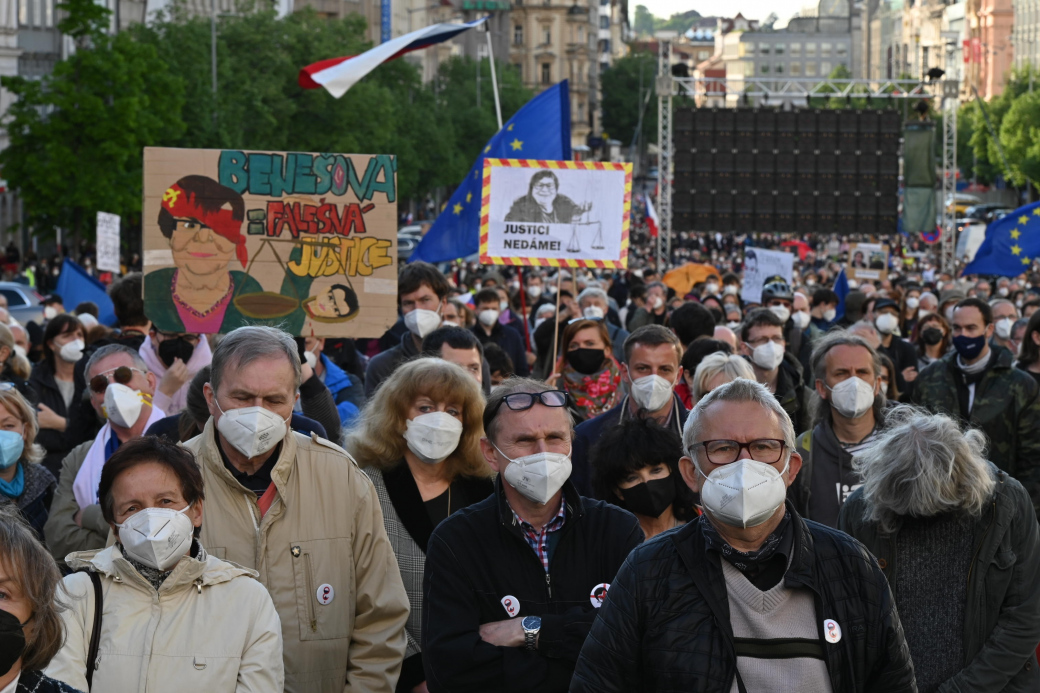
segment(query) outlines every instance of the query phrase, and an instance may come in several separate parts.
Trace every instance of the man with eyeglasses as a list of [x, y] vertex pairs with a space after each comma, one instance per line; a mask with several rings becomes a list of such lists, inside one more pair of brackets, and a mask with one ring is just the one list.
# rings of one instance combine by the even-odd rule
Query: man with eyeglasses
[[804, 385], [802, 366], [797, 357], [786, 350], [787, 342], [784, 336], [785, 324], [773, 309], [761, 308], [748, 313], [740, 328], [741, 352], [751, 363], [758, 382], [764, 385], [777, 399], [793, 421], [796, 431], [804, 431], [809, 424], [808, 405], [810, 393]]
[[110, 526], [102, 516], [97, 494], [102, 468], [108, 459], [122, 443], [142, 435], [148, 427], [166, 416], [163, 410], [152, 404], [157, 380], [137, 351], [126, 346], [114, 344], [103, 346], [92, 354], [85, 368], [90, 403], [99, 418], [106, 422], [95, 438], [73, 448], [63, 461], [59, 482], [44, 530], [47, 546], [59, 563], [71, 552], [105, 548]]
[[798, 475], [802, 460], [794, 448], [794, 430], [789, 415], [763, 385], [740, 378], [711, 391], [695, 405], [684, 429], [680, 470], [687, 485], [699, 494], [705, 512], [699, 519], [635, 549], [618, 574], [578, 659], [570, 691], [574, 693], [695, 690], [705, 693], [784, 691], [855, 691], [859, 693], [916, 693], [913, 667], [889, 585], [875, 560], [860, 544], [837, 530], [803, 520], [785, 498], [786, 489]]
[[497, 474], [495, 495], [446, 519], [434, 531], [428, 543], [424, 580], [423, 649], [428, 691], [474, 692], [521, 690], [548, 693], [567, 691], [576, 658], [612, 580], [630, 551], [644, 539], [636, 517], [617, 507], [582, 497], [569, 481], [572, 428], [565, 394], [532, 379], [512, 378], [496, 388], [485, 408], [483, 420], [486, 437], [480, 442], [484, 458]]

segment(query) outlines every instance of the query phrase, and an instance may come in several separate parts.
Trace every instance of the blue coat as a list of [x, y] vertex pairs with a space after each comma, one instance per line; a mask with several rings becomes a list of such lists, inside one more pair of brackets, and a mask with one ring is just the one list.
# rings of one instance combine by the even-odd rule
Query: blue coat
[[324, 369], [324, 384], [329, 390], [337, 407], [342, 427], [346, 428], [352, 425], [365, 401], [365, 394], [360, 381], [354, 382], [349, 374], [333, 362], [324, 353], [320, 356]]
[[[628, 404], [627, 395], [620, 404], [596, 417], [576, 426], [571, 456], [572, 466], [571, 481], [582, 496], [592, 497], [591, 465], [588, 457], [591, 449], [608, 429], [618, 424]], [[682, 429], [687, 419], [688, 412], [679, 397], [673, 394], [674, 405], [679, 416], [679, 428]]]

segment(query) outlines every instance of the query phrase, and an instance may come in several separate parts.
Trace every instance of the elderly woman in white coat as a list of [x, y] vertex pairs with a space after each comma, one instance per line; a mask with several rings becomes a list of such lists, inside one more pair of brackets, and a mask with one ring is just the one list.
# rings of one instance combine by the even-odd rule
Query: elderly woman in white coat
[[[74, 573], [63, 579], [70, 607], [63, 615], [67, 641], [46, 669], [46, 674], [75, 688], [110, 693], [166, 692], [265, 693], [283, 690], [284, 677], [280, 623], [269, 594], [250, 571], [207, 554], [197, 538], [203, 515], [203, 480], [191, 452], [152, 435], [124, 443], [105, 464], [100, 481], [99, 500], [103, 515], [117, 537], [117, 543], [103, 550], [71, 553], [65, 560], [72, 569], [90, 571]], [[95, 654], [92, 650], [98, 585], [101, 592], [101, 617]]]

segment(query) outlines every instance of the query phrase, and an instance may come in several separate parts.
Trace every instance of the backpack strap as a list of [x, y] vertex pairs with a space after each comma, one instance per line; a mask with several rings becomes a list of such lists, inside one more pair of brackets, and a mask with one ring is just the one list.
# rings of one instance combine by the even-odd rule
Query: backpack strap
[[86, 677], [88, 692], [92, 686], [92, 681], [98, 656], [103, 608], [103, 597], [101, 581], [98, 572], [87, 570], [92, 583], [94, 594], [94, 611], [92, 629], [86, 661]]

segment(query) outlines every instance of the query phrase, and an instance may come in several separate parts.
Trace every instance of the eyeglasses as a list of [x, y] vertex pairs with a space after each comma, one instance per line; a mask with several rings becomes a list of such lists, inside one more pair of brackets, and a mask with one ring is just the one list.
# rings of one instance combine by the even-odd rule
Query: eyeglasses
[[773, 464], [781, 459], [786, 444], [783, 440], [773, 439], [759, 439], [744, 443], [732, 440], [713, 440], [700, 442], [704, 447], [708, 461], [716, 465], [730, 464], [740, 459], [740, 451], [746, 448], [751, 459], [762, 463]]
[[566, 407], [570, 399], [566, 392], [558, 390], [551, 390], [538, 393], [514, 393], [507, 395], [500, 400], [490, 414], [485, 420], [490, 421], [496, 416], [503, 403], [512, 411], [524, 411], [532, 408], [537, 401], [548, 407]]
[[111, 381], [121, 384], [126, 385], [133, 379], [133, 373], [136, 372], [145, 375], [145, 372], [140, 369], [122, 366], [100, 374], [95, 376], [89, 381], [90, 390], [97, 394], [103, 394]]

